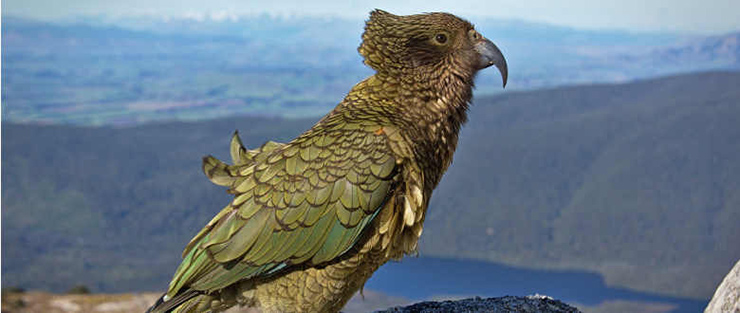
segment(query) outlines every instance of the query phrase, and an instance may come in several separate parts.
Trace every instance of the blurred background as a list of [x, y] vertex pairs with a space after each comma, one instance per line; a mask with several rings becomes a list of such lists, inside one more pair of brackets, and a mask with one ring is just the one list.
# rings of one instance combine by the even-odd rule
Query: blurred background
[[[382, 267], [366, 285], [367, 298], [352, 300], [346, 311], [364, 311], [422, 300], [483, 296], [547, 294], [591, 312], [696, 312], [703, 309], [719, 282], [740, 257], [740, 22], [740, 2], [730, 0], [572, 1], [379, 1], [186, 1], [2, 0], [2, 266], [3, 312], [27, 312], [48, 293], [83, 292], [152, 296], [138, 302], [141, 307], [166, 288], [185, 244], [231, 197], [201, 175], [201, 156], [210, 154], [227, 159], [230, 134], [238, 128], [246, 145], [253, 148], [268, 140], [287, 141], [304, 131], [338, 103], [353, 85], [371, 74], [356, 51], [368, 12], [377, 7], [400, 15], [444, 10], [466, 18], [501, 48], [509, 63], [509, 83], [504, 91], [497, 71], [485, 70], [479, 75], [469, 123], [463, 128], [456, 158], [433, 197], [420, 246], [420, 256]], [[24, 289], [26, 296], [7, 297]], [[54, 305], [43, 310], [65, 310]]]

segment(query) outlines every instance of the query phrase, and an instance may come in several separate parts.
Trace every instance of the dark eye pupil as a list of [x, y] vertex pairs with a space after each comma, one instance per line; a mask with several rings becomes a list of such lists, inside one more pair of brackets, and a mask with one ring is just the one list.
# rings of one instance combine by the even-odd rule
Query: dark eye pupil
[[443, 34], [437, 34], [435, 38], [438, 43], [443, 44], [447, 41], [447, 36]]

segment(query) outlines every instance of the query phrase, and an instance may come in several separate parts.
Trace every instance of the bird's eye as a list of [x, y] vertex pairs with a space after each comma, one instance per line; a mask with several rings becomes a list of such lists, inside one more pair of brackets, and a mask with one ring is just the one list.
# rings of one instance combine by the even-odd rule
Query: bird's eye
[[477, 40], [477, 39], [481, 38], [480, 37], [479, 33], [478, 33], [474, 31], [472, 35], [473, 39]]
[[444, 34], [440, 34], [442, 33], [435, 35], [435, 40], [440, 44], [445, 44], [447, 41], [447, 36]]

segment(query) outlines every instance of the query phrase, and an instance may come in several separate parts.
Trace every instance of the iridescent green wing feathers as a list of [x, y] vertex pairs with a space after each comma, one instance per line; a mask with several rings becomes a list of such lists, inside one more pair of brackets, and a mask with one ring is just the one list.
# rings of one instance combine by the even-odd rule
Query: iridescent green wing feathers
[[389, 152], [386, 137], [379, 132], [359, 130], [350, 124], [349, 129], [337, 127], [319, 132], [310, 131], [288, 144], [269, 142], [256, 150], [245, 150], [236, 133], [232, 139], [231, 154], [234, 165], [228, 165], [210, 156], [204, 158], [203, 169], [208, 177], [218, 185], [228, 186], [235, 197], [185, 248], [183, 261], [175, 274], [167, 294], [171, 297], [184, 287], [208, 291], [220, 289], [239, 280], [267, 275], [292, 264], [319, 264], [332, 260], [349, 250], [389, 196], [394, 179], [398, 172], [395, 160]]

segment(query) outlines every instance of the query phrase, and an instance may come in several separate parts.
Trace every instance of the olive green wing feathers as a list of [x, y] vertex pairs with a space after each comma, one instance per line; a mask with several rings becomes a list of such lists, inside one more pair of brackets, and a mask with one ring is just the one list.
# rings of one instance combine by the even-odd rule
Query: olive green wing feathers
[[344, 129], [340, 128], [316, 133], [309, 132], [288, 144], [269, 142], [257, 150], [245, 150], [236, 133], [232, 139], [231, 154], [234, 165], [228, 165], [210, 156], [204, 158], [203, 169], [214, 183], [228, 187], [235, 196], [232, 202], [212, 219], [202, 231], [195, 236], [185, 249], [182, 262], [171, 283], [167, 295], [171, 298], [184, 287], [207, 291], [217, 290], [243, 279], [266, 276], [288, 266], [298, 264], [317, 265], [334, 259], [351, 248], [391, 194], [398, 169], [395, 160], [388, 151], [387, 139], [379, 133]]

